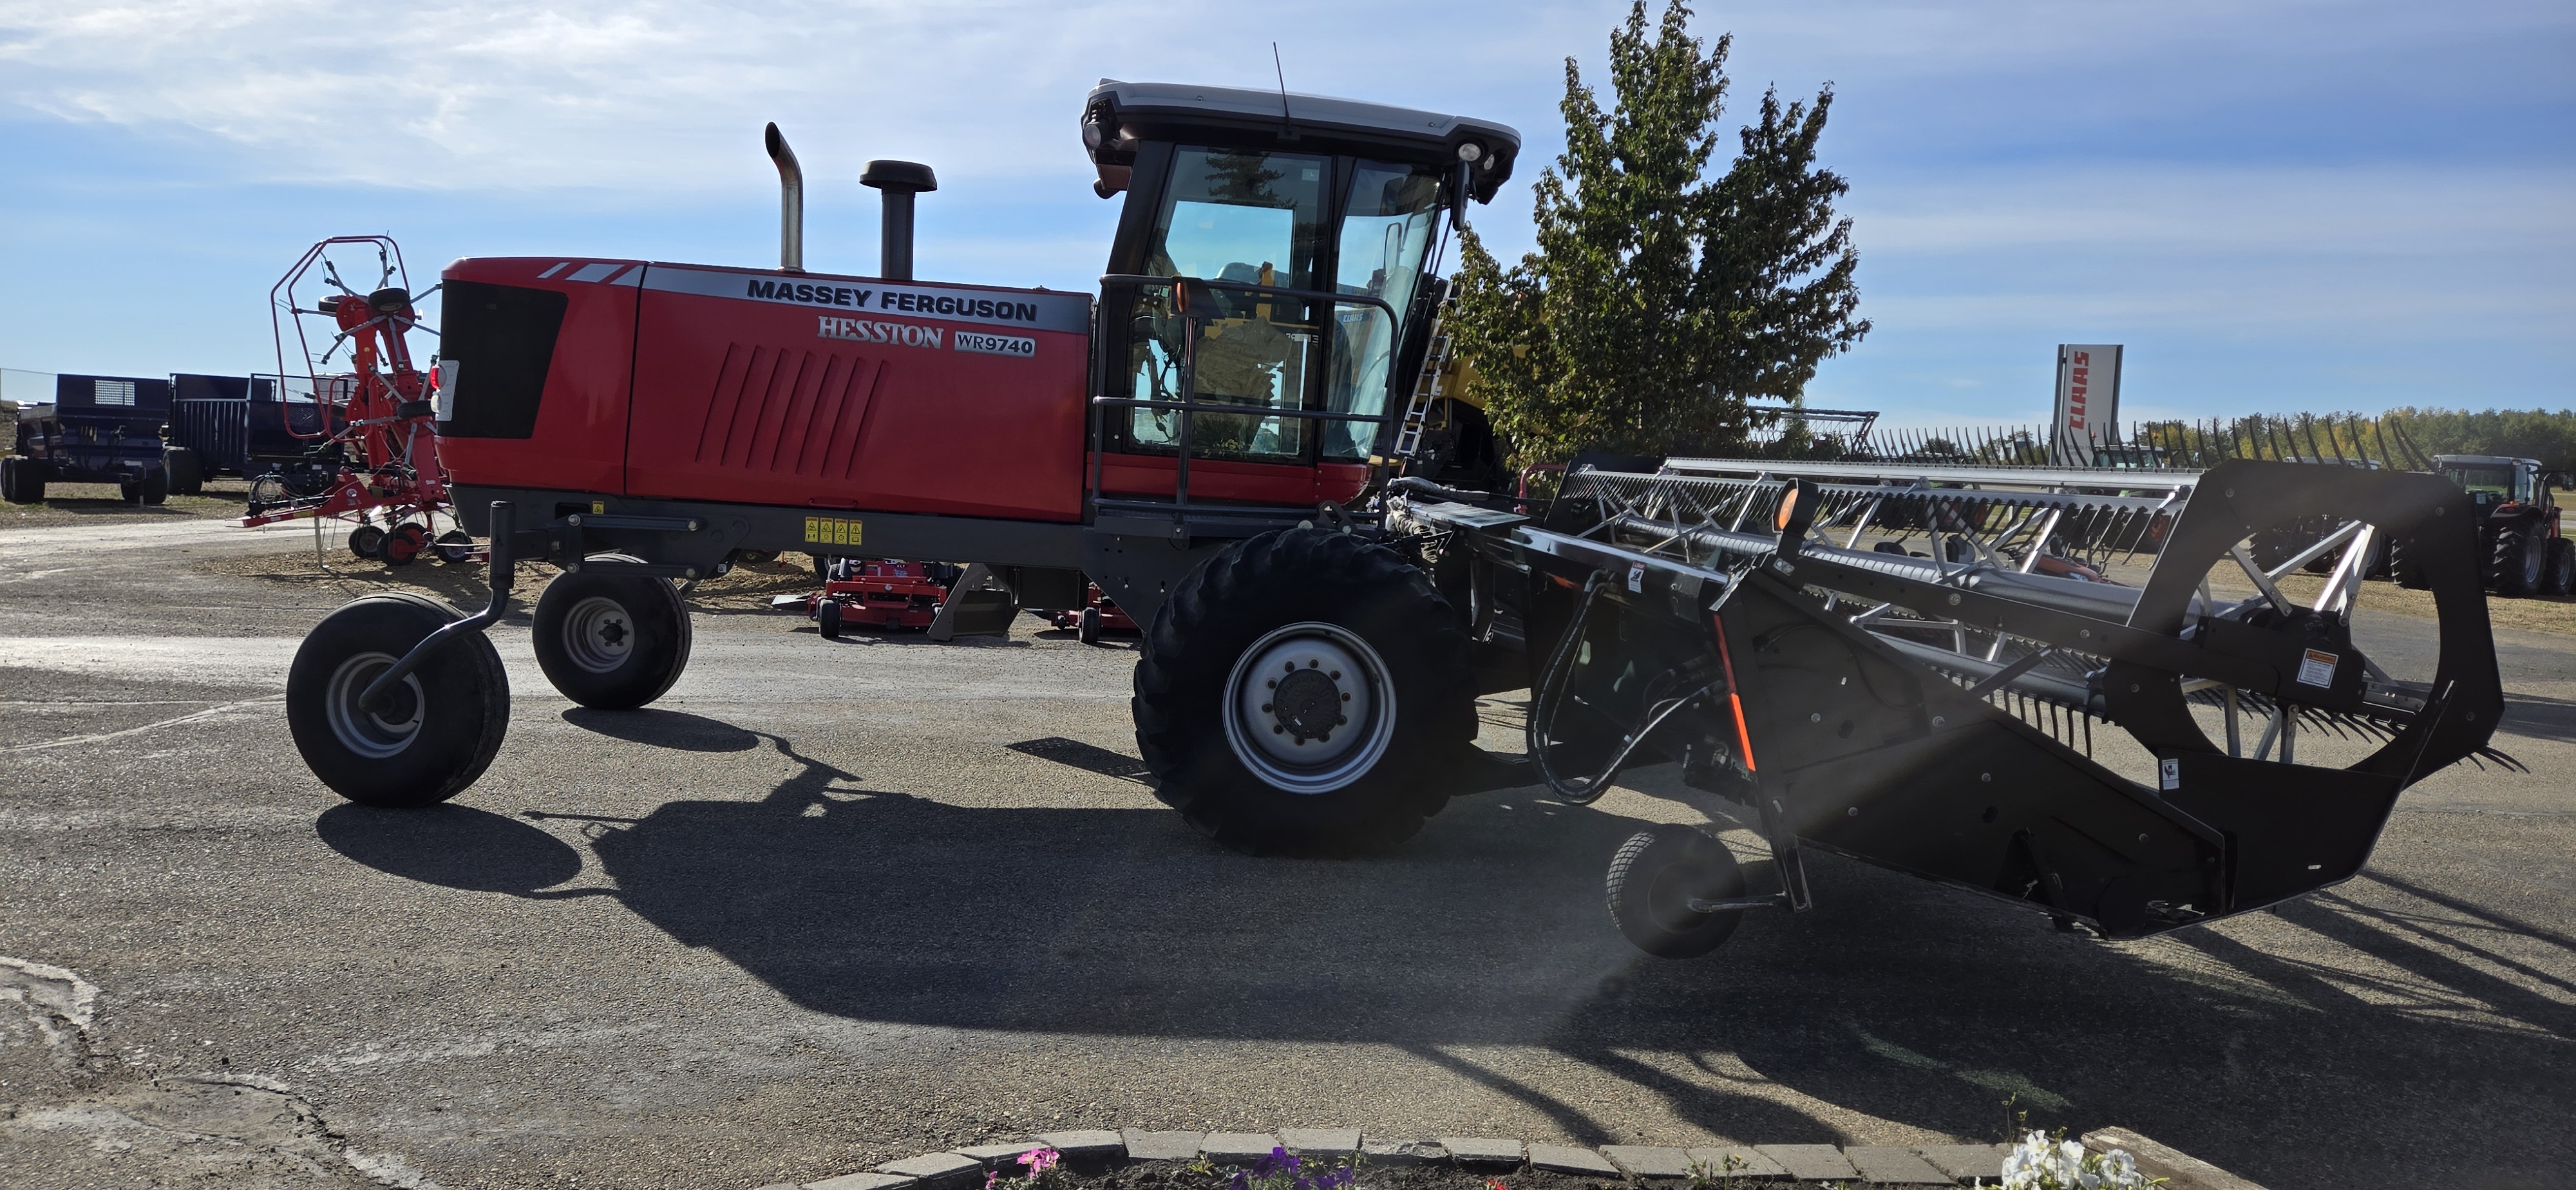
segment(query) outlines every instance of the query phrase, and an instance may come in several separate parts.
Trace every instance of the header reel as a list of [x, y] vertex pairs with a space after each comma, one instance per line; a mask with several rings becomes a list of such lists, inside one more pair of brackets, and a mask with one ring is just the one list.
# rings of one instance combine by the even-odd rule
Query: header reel
[[[1710, 865], [1699, 909], [1665, 921], [1651, 905], [1621, 914], [1630, 936], [1655, 953], [1688, 953], [1742, 907], [1809, 903], [1798, 851], [1808, 845], [2040, 907], [2062, 924], [2132, 938], [2261, 907], [2348, 878], [2362, 867], [2400, 790], [2460, 759], [2505, 759], [2486, 746], [2503, 705], [2465, 496], [2435, 475], [2237, 461], [2200, 473], [1679, 459], [1615, 470], [1578, 459], [1543, 524], [1459, 504], [1420, 503], [1410, 513], [1528, 571], [1530, 654], [1550, 659], [1534, 683], [1530, 748], [1560, 795], [1589, 801], [1635, 756], [1681, 760], [1685, 781], [1741, 805], [1769, 839], [1783, 886], [1777, 897], [1746, 899], [1703, 848], [1643, 843], [1622, 861]], [[2433, 581], [2439, 646], [2396, 636], [2384, 657], [2355, 639], [2356, 592], [2382, 540], [2396, 540]], [[2283, 531], [2313, 536], [2268, 569], [2250, 554], [2249, 539]], [[2284, 581], [2320, 557], [2333, 564], [2312, 595], [2294, 600]]]

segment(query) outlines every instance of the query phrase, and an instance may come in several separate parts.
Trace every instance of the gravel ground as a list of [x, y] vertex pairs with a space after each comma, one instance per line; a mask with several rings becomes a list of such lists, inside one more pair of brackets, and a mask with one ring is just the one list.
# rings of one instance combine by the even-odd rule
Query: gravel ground
[[[2576, 643], [2559, 634], [2499, 630], [2511, 708], [2501, 742], [2538, 775], [2455, 768], [2409, 791], [2364, 877], [2278, 910], [2131, 945], [2054, 933], [2038, 915], [1820, 856], [1813, 913], [1753, 916], [1718, 956], [1674, 964], [1634, 954], [1600, 908], [1602, 865], [1645, 822], [1697, 820], [1654, 770], [1586, 809], [1518, 789], [1463, 799], [1392, 856], [1336, 862], [1244, 859], [1201, 842], [1137, 779], [1125, 702], [1131, 646], [1086, 647], [1027, 618], [1010, 639], [932, 646], [914, 636], [823, 642], [795, 618], [720, 606], [700, 616], [694, 666], [655, 710], [613, 715], [572, 708], [535, 671], [521, 614], [494, 632], [515, 688], [509, 742], [485, 779], [445, 809], [387, 814], [341, 804], [301, 769], [279, 709], [285, 667], [302, 632], [367, 576], [293, 577], [309, 537], [198, 522], [91, 521], [0, 533], [0, 956], [0, 1137], [0, 1185], [334, 1185], [751, 1187], [826, 1176], [921, 1151], [1062, 1125], [1249, 1131], [1313, 1125], [1585, 1143], [1928, 1143], [1999, 1138], [2008, 1094], [2042, 1127], [2125, 1125], [2280, 1189], [2412, 1180], [2462, 1186], [2550, 1186], [2576, 1157], [2576, 802]], [[1487, 747], [1517, 750], [1520, 695], [1486, 700]], [[2422, 647], [2426, 624], [2397, 615], [2373, 622], [2395, 651]]]

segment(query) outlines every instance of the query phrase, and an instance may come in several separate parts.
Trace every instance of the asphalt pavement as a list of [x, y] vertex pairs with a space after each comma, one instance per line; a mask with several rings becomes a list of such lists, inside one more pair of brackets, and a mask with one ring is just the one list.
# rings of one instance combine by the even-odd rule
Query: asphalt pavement
[[[211, 572], [209, 557], [309, 547], [309, 533], [105, 521], [0, 534], [0, 957], [0, 1150], [0, 1185], [176, 1185], [217, 1173], [240, 1185], [744, 1187], [822, 1177], [924, 1150], [1062, 1126], [1245, 1130], [1311, 1125], [1583, 1143], [1932, 1143], [1999, 1139], [2008, 1095], [2036, 1127], [2122, 1125], [2276, 1187], [2564, 1185], [2576, 1139], [2576, 637], [2499, 633], [2511, 709], [2498, 743], [2535, 771], [2454, 768], [2409, 791], [2364, 876], [2292, 905], [2135, 944], [2054, 932], [2041, 915], [1826, 856], [1813, 861], [1816, 910], [1752, 916], [1717, 956], [1675, 964], [1634, 953], [1602, 908], [1602, 869], [1619, 842], [1648, 821], [1698, 821], [1653, 770], [1589, 808], [1514, 789], [1461, 799], [1393, 855], [1344, 862], [1247, 859], [1201, 841], [1142, 783], [1126, 709], [1132, 646], [1086, 647], [1027, 618], [1011, 638], [934, 646], [915, 637], [824, 642], [790, 616], [702, 614], [692, 668], [655, 709], [615, 714], [573, 708], [542, 680], [520, 614], [493, 632], [514, 686], [508, 743], [483, 780], [446, 808], [395, 814], [343, 804], [304, 772], [282, 718], [283, 676], [299, 638], [340, 595]], [[1518, 751], [1519, 694], [1486, 700], [1487, 746]], [[2421, 621], [2377, 625], [2398, 647], [2430, 630]]]

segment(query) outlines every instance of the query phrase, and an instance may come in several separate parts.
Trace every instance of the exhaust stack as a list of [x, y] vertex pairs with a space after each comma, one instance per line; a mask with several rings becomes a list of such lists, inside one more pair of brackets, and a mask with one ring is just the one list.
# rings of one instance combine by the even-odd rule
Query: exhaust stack
[[779, 172], [782, 196], [781, 270], [791, 272], [802, 272], [802, 212], [803, 180], [799, 162], [775, 122], [766, 125], [764, 140], [766, 150]]
[[889, 280], [913, 280], [914, 194], [938, 189], [932, 167], [919, 163], [882, 159], [868, 161], [860, 177], [862, 184], [883, 191], [883, 209], [880, 277]]

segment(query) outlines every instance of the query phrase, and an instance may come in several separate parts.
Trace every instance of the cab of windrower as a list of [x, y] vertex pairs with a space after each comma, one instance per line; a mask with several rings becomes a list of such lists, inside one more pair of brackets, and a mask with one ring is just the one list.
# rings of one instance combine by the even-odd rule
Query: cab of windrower
[[[1103, 81], [1087, 97], [1080, 128], [1102, 198], [1125, 195], [1107, 274], [1205, 280], [1194, 342], [1188, 342], [1177, 285], [1105, 283], [1094, 338], [1092, 392], [1114, 398], [1177, 403], [1186, 383], [1198, 402], [1241, 407], [1244, 414], [1193, 414], [1187, 443], [1194, 465], [1320, 468], [1318, 489], [1357, 488], [1371, 458], [1383, 453], [1379, 426], [1367, 421], [1263, 416], [1265, 408], [1379, 415], [1419, 369], [1443, 287], [1437, 276], [1442, 247], [1472, 201], [1488, 202], [1510, 175], [1520, 136], [1507, 126], [1450, 115], [1279, 91]], [[1132, 406], [1105, 410], [1101, 448], [1109, 463], [1105, 489], [1164, 487], [1183, 432], [1181, 411]]]

